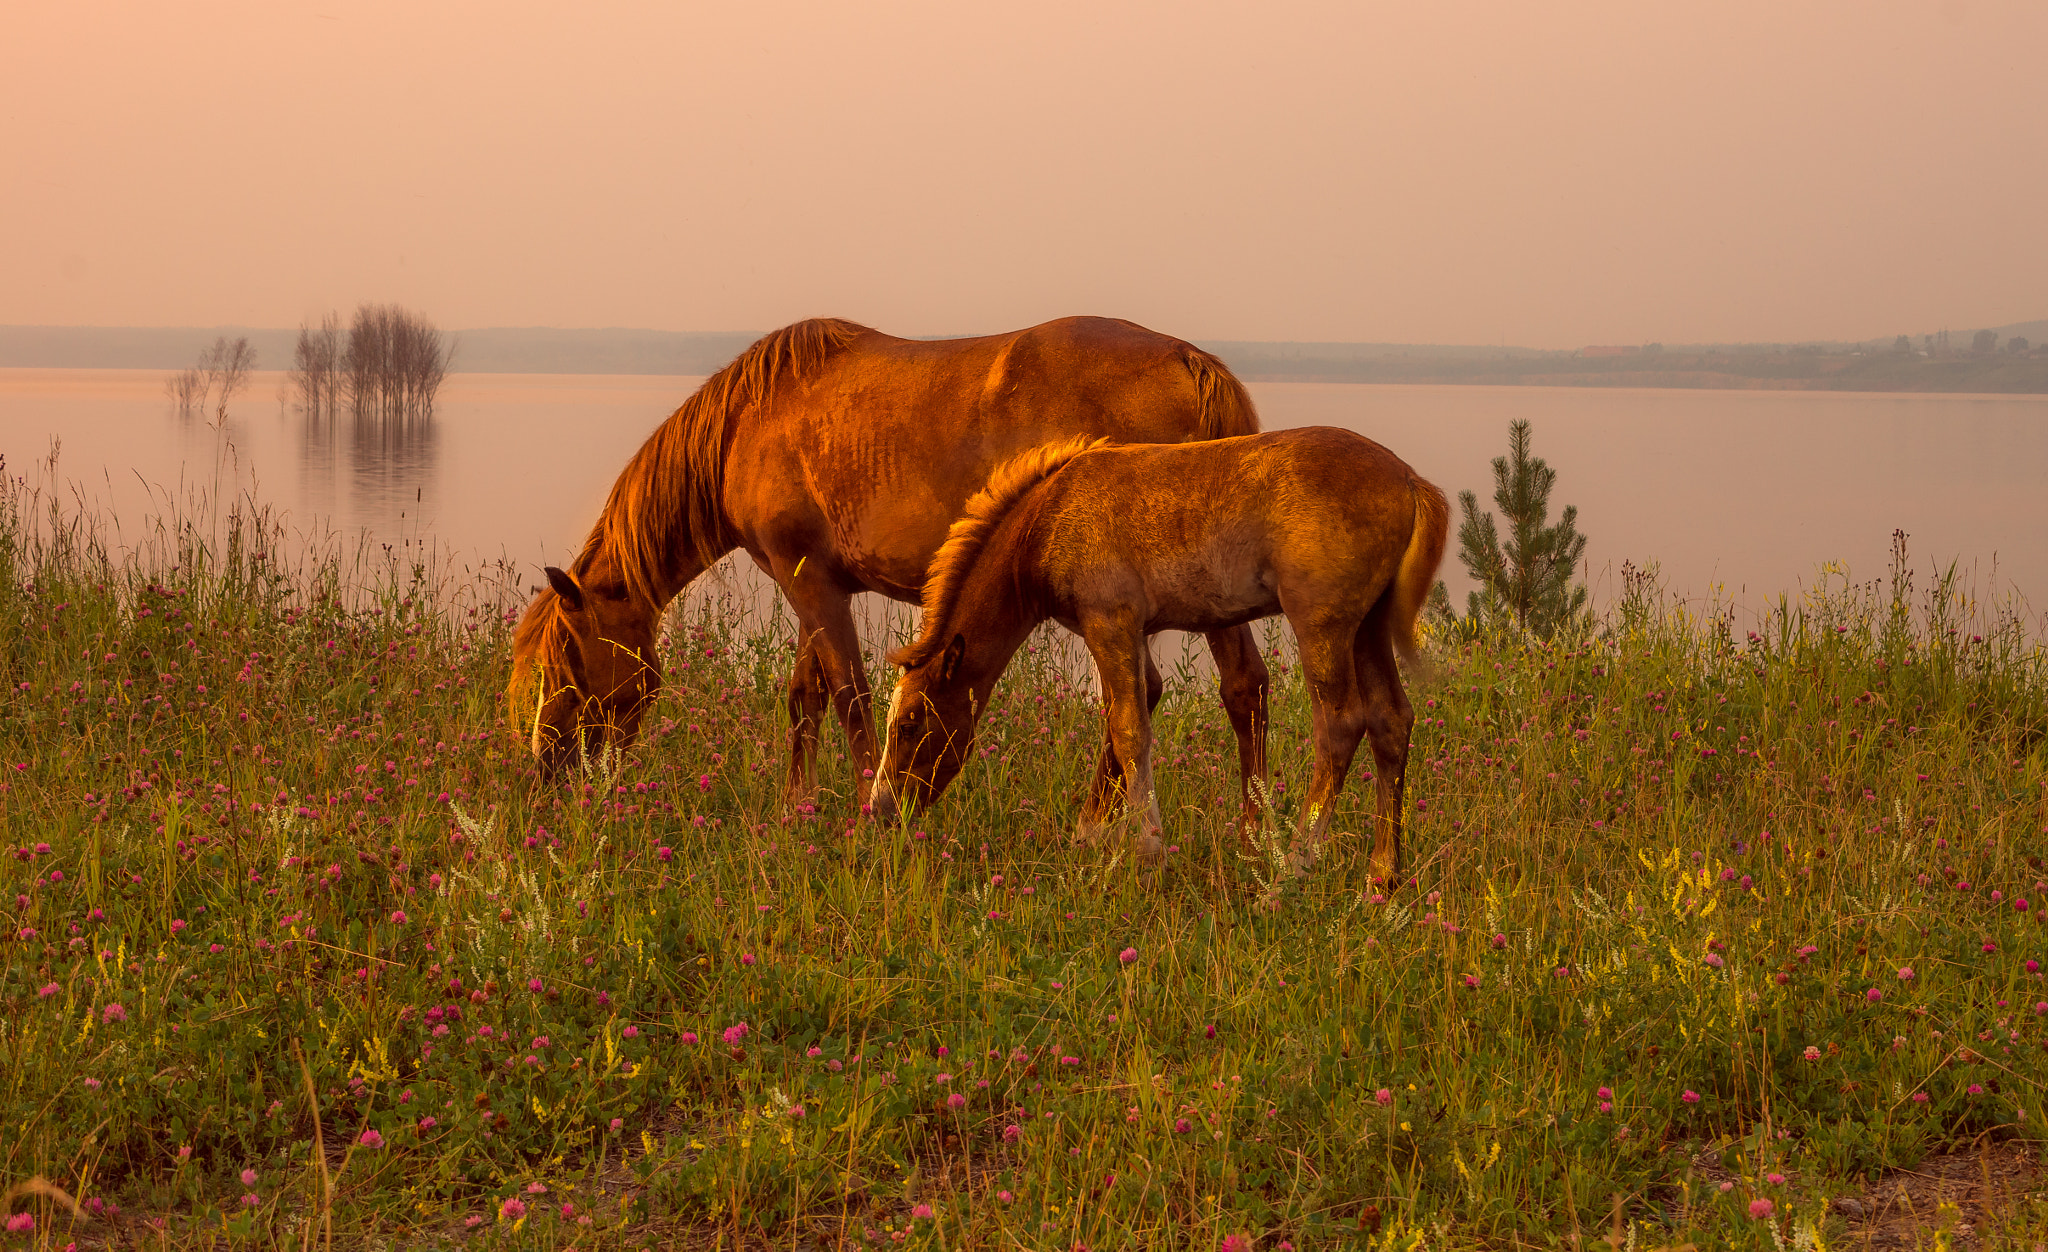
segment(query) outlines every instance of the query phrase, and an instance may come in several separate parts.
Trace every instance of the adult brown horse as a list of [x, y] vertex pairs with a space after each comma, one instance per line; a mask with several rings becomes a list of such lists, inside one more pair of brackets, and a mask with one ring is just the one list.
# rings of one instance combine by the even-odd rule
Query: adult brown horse
[[1033, 628], [1049, 617], [1084, 637], [1105, 686], [1110, 734], [1139, 823], [1136, 844], [1141, 859], [1159, 860], [1161, 819], [1152, 790], [1149, 701], [1143, 697], [1145, 636], [1162, 629], [1217, 631], [1281, 612], [1295, 630], [1312, 710], [1314, 760], [1301, 839], [1286, 857], [1296, 873], [1311, 865], [1361, 738], [1369, 739], [1379, 782], [1372, 872], [1390, 877], [1399, 871], [1404, 773], [1413, 718], [1394, 659], [1415, 652], [1414, 626], [1442, 558], [1449, 521], [1444, 495], [1385, 448], [1361, 436], [1332, 428], [1306, 428], [1176, 447], [1103, 447], [1085, 437], [1040, 449], [1000, 467], [955, 523], [928, 573], [919, 636], [890, 658], [904, 667], [889, 708], [882, 773], [872, 797], [877, 813], [893, 813], [900, 796], [929, 803], [962, 768], [991, 688]]
[[[947, 341], [908, 341], [841, 320], [806, 320], [765, 336], [708, 380], [653, 433], [616, 480], [600, 517], [570, 569], [547, 568], [548, 581], [517, 627], [509, 698], [514, 726], [550, 771], [606, 745], [629, 743], [661, 682], [653, 645], [661, 608], [723, 555], [740, 547], [775, 580], [796, 613], [800, 646], [787, 691], [791, 755], [784, 798], [793, 805], [813, 798], [812, 759], [825, 703], [830, 699], [848, 736], [860, 803], [866, 804], [877, 759], [869, 688], [851, 610], [851, 596], [865, 590], [916, 603], [930, 562], [964, 503], [999, 463], [1049, 441], [1087, 434], [1141, 443], [1213, 439], [1255, 432], [1259, 423], [1247, 392], [1218, 359], [1180, 340], [1119, 320], [1077, 316], [1002, 335]], [[1247, 627], [1208, 632], [1245, 779], [1263, 778], [1267, 672]], [[1115, 756], [1107, 745], [1085, 811], [1095, 818], [1121, 802]], [[1147, 658], [1148, 697], [1156, 703], [1162, 682]], [[1256, 811], [1247, 780], [1246, 813]]]

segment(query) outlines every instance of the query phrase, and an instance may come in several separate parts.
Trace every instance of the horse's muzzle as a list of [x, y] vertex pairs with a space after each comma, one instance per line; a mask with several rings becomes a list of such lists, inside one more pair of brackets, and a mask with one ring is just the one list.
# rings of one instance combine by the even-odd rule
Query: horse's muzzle
[[872, 816], [877, 820], [887, 823], [892, 823], [899, 819], [900, 808], [897, 798], [887, 779], [883, 778], [877, 780], [871, 794], [869, 804]]

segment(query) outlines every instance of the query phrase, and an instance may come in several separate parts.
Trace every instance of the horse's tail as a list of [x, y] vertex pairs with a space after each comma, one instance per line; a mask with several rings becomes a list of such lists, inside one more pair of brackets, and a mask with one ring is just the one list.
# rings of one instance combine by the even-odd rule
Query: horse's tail
[[1183, 345], [1182, 357], [1196, 387], [1198, 420], [1196, 440], [1210, 440], [1259, 433], [1261, 428], [1255, 406], [1247, 390], [1221, 359], [1192, 345]]
[[1409, 543], [1391, 587], [1393, 599], [1390, 625], [1394, 646], [1403, 658], [1412, 662], [1418, 651], [1415, 626], [1430, 594], [1447, 542], [1449, 512], [1446, 497], [1436, 486], [1412, 474], [1409, 481], [1415, 503], [1415, 515]]

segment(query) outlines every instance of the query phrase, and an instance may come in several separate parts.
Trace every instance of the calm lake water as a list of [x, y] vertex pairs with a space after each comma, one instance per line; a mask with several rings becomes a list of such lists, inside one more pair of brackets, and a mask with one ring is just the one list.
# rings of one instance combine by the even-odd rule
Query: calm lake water
[[[1671, 592], [1701, 601], [1712, 594], [1752, 611], [1816, 581], [1823, 562], [1834, 562], [1858, 582], [1884, 577], [1892, 530], [1906, 530], [1922, 587], [1935, 563], [1960, 562], [1980, 597], [2023, 596], [2038, 631], [2048, 594], [2048, 397], [1269, 383], [1251, 385], [1268, 429], [1317, 424], [1348, 426], [1385, 444], [1450, 493], [1473, 488], [1490, 507], [1492, 457], [1504, 453], [1509, 421], [1531, 420], [1535, 450], [1559, 472], [1552, 506], [1577, 505], [1596, 600], [1612, 599], [1623, 561], [1658, 563]], [[38, 464], [61, 442], [56, 478], [132, 534], [161, 499], [230, 483], [283, 510], [299, 534], [368, 534], [379, 544], [444, 546], [458, 568], [503, 558], [532, 571], [571, 556], [617, 471], [641, 441], [701, 380], [673, 376], [453, 375], [432, 421], [415, 426], [309, 422], [279, 406], [280, 374], [258, 374], [221, 425], [173, 417], [160, 372], [0, 369], [0, 447], [10, 474], [38, 478]], [[1445, 572], [1462, 602], [1463, 570], [1450, 557]]]

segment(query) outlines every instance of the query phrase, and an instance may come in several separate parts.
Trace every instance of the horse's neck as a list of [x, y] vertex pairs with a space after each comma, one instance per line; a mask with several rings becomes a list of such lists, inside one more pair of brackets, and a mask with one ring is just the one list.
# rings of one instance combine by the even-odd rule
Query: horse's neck
[[[739, 544], [729, 538], [730, 528], [720, 527], [725, 533], [711, 547], [711, 553], [702, 552], [686, 519], [666, 519], [671, 525], [661, 525], [650, 519], [639, 519], [648, 551], [660, 554], [658, 568], [652, 572], [650, 591], [657, 610], [665, 606], [726, 555], [738, 548]], [[597, 557], [609, 573], [622, 576], [625, 557], [609, 544]]]
[[[650, 617], [656, 617], [699, 576], [708, 568], [691, 545], [686, 542], [669, 546], [670, 557], [649, 589], [650, 598], [641, 605]], [[631, 587], [620, 560], [610, 550], [600, 550], [578, 577], [593, 586], [615, 585]]]
[[969, 575], [955, 621], [973, 621], [971, 644], [998, 674], [1039, 623], [1049, 616], [1049, 594], [1035, 525], [1027, 518], [1012, 518], [1000, 524]]

